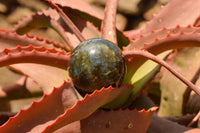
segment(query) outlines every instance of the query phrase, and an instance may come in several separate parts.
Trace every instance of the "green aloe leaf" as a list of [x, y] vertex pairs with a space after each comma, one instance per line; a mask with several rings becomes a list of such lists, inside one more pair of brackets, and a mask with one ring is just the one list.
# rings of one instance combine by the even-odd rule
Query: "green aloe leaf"
[[[134, 89], [132, 91], [130, 95], [130, 99], [131, 99], [137, 95], [142, 89], [146, 87], [147, 83], [150, 82], [150, 81], [158, 71], [160, 67], [161, 66], [156, 63], [150, 60], [146, 61], [143, 65], [142, 64], [139, 68], [133, 75], [130, 79], [131, 80], [127, 81], [126, 80], [123, 82], [129, 82], [129, 83], [134, 85]], [[159, 55], [157, 56], [162, 59], [166, 58], [166, 57], [170, 52], [171, 51], [167, 51]], [[129, 79], [128, 77], [127, 79]]]

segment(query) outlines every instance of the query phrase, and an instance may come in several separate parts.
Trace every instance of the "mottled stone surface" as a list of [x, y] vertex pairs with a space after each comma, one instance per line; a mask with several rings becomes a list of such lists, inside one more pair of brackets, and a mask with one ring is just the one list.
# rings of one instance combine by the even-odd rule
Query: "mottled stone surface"
[[106, 40], [100, 39], [91, 39], [86, 41], [79, 44], [72, 53], [71, 58], [69, 64], [69, 73], [72, 78], [73, 82], [77, 88], [82, 89], [82, 91], [91, 92], [97, 89], [101, 89], [103, 87], [107, 87], [114, 84], [119, 81], [121, 81], [124, 76], [125, 72], [125, 62], [122, 54], [120, 49], [114, 44], [113, 43]]

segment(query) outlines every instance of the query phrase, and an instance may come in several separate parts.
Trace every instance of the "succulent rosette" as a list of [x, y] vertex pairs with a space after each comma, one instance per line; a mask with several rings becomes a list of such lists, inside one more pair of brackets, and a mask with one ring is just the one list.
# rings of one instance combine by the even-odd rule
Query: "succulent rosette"
[[[199, 7], [200, 3], [196, 1], [194, 5], [194, 0], [182, 2], [181, 0], [170, 1], [144, 28], [140, 29], [123, 32], [116, 29], [115, 20], [118, 0], [108, 0], [105, 8], [105, 12], [104, 16], [99, 15], [92, 7], [81, 0], [42, 0], [49, 4], [52, 8], [38, 12], [19, 21], [11, 31], [0, 30], [0, 66], [8, 66], [16, 70], [33, 79], [42, 89], [44, 96], [38, 101], [34, 101], [27, 109], [23, 109], [15, 116], [10, 118], [5, 124], [0, 127], [0, 132], [4, 133], [27, 132], [41, 132], [45, 133], [54, 132], [87, 132], [85, 133], [96, 132], [112, 133], [121, 132], [137, 132], [139, 133], [146, 132], [150, 124], [154, 112], [156, 111], [157, 107], [145, 93], [145, 89], [148, 85], [150, 81], [160, 69], [160, 65], [164, 67], [168, 70], [196, 93], [200, 96], [200, 89], [170, 66], [164, 60], [172, 49], [188, 47], [200, 47], [200, 37], [198, 23], [200, 9]], [[28, 31], [42, 27], [53, 28], [63, 39], [65, 43], [58, 42], [33, 35], [28, 34]], [[191, 9], [196, 10], [191, 15]], [[184, 15], [178, 16], [184, 11]]]

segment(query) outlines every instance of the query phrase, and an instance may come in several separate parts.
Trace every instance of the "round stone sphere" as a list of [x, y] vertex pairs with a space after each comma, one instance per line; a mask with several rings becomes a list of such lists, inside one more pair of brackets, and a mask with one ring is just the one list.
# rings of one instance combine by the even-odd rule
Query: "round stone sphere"
[[107, 40], [97, 38], [95, 39], [90, 39], [80, 43], [76, 48], [72, 51], [70, 60], [68, 66], [69, 75], [72, 79], [74, 86], [79, 89], [83, 92], [87, 92], [90, 93], [103, 87], [108, 87], [111, 85], [120, 85], [124, 77], [126, 70], [125, 60], [119, 47], [117, 46], [113, 43]]

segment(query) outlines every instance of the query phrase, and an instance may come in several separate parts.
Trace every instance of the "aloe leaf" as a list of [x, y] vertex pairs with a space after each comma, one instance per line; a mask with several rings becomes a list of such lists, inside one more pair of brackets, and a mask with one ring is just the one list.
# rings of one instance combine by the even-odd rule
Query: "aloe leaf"
[[[178, 25], [176, 27], [172, 28], [167, 28], [163, 27], [162, 29], [154, 31], [152, 31], [149, 33], [141, 36], [126, 47], [125, 46], [125, 50], [128, 50], [132, 48], [140, 48], [145, 49], [150, 52], [156, 54], [157, 54], [156, 50], [166, 49], [166, 50], [171, 48], [169, 47], [174, 47], [176, 44], [176, 48], [181, 47], [181, 45], [185, 45], [192, 46], [194, 43], [193, 34], [199, 34], [199, 30], [199, 28], [193, 27], [189, 25], [185, 27], [182, 27]], [[147, 86], [146, 85], [152, 78], [155, 75], [159, 68], [159, 66], [154, 63], [150, 61], [148, 61], [140, 67], [139, 68], [133, 75], [130, 82], [134, 84], [136, 86], [135, 87], [132, 94], [135, 95], [143, 88]], [[159, 58], [163, 59], [168, 55], [170, 51], [168, 51], [159, 56], [161, 57]], [[184, 41], [185, 40], [191, 41], [191, 43]], [[129, 69], [134, 69], [134, 65]], [[198, 42], [195, 43], [197, 44], [194, 44], [198, 46]], [[175, 42], [172, 41], [177, 39], [178, 41], [173, 41]], [[183, 43], [176, 43], [180, 41], [181, 42]], [[136, 62], [138, 61], [139, 63], [139, 57]], [[131, 74], [129, 71], [128, 75]], [[127, 77], [126, 79], [130, 78], [131, 77]], [[183, 40], [182, 41], [181, 38], [184, 38]], [[135, 65], [136, 68], [138, 66], [136, 65]], [[183, 35], [182, 37], [179, 35]], [[126, 80], [123, 82], [127, 82]], [[194, 33], [197, 32], [198, 32], [198, 33]], [[138, 63], [133, 63], [136, 64]]]
[[79, 30], [76, 26], [70, 19], [63, 11], [62, 9], [57, 6], [57, 5], [52, 2], [48, 0], [44, 0], [49, 4], [54, 7], [54, 8], [58, 13], [59, 15], [65, 23], [69, 28], [76, 36], [79, 40], [79, 41], [83, 42], [81, 41], [85, 41], [85, 39]]
[[[23, 63], [19, 64], [11, 65], [10, 67], [26, 75], [35, 81], [40, 87], [43, 91], [44, 93], [48, 94], [53, 91], [52, 90], [53, 87], [57, 87], [61, 85], [59, 84], [62, 84], [63, 80], [67, 80], [69, 77], [67, 70], [62, 69], [54, 67], [44, 65], [28, 63]], [[47, 78], [48, 76], [48, 80]]]
[[189, 25], [194, 26], [194, 25], [196, 21], [199, 17], [200, 8], [199, 7], [200, 3], [199, 3], [200, 1], [193, 0], [182, 2], [182, 0], [169, 0], [169, 2], [166, 6], [162, 7], [162, 10], [156, 15], [155, 15], [153, 19], [152, 19], [148, 22], [147, 23], [145, 27], [138, 30], [133, 30], [126, 32], [126, 35], [130, 37], [128, 38], [134, 39], [138, 38], [140, 35], [141, 34], [145, 34], [151, 32], [152, 29], [155, 30], [161, 29], [164, 25], [167, 28], [175, 27], [178, 23], [181, 26], [185, 26]]
[[1, 52], [0, 53], [0, 67], [9, 65], [13, 64], [22, 63], [34, 63], [47, 65], [56, 67], [64, 69], [67, 69], [68, 62], [70, 57], [70, 55], [63, 51], [58, 51], [53, 48], [54, 49], [48, 49], [44, 47], [34, 47], [31, 45], [30, 45], [26, 47], [21, 47], [19, 44], [18, 47], [12, 49], [8, 49], [6, 48]]
[[[184, 108], [183, 104], [188, 101], [184, 101], [184, 94], [187, 88], [187, 86], [186, 86], [175, 78], [174, 77], [174, 76], [164, 70], [161, 71], [162, 76], [161, 80], [161, 84], [160, 88], [162, 93], [161, 94], [161, 102], [159, 112], [159, 116], [182, 115]], [[199, 68], [200, 64], [199, 60], [200, 54], [200, 48], [187, 48], [189, 49], [185, 49], [179, 50], [171, 60], [169, 58], [168, 62], [170, 65], [185, 77], [190, 80], [192, 80], [193, 76], [197, 73], [196, 72]], [[173, 107], [173, 111], [172, 109]]]
[[98, 18], [102, 18], [102, 16], [87, 3], [85, 1], [81, 0], [70, 0], [66, 1], [60, 0], [52, 0], [52, 2], [59, 5], [63, 7], [70, 7], [72, 9], [78, 10], [84, 13], [88, 14], [92, 16], [94, 16]]
[[[200, 46], [199, 39], [200, 34], [197, 32], [191, 32], [187, 33], [181, 32], [180, 33], [174, 34], [173, 35], [169, 34], [164, 38], [156, 38], [155, 41], [152, 42], [144, 46], [143, 50], [144, 49], [156, 55], [157, 55], [167, 50], [174, 49], [174, 48], [193, 47], [198, 47]], [[128, 72], [125, 78], [124, 82], [128, 82], [132, 84], [135, 84], [138, 79], [132, 77], [135, 73], [144, 77], [145, 77], [145, 71], [148, 71], [148, 69], [152, 69], [147, 64], [146, 68], [148, 68], [143, 71], [142, 70], [140, 74], [137, 72], [140, 67], [146, 60], [145, 58], [141, 59], [141, 58], [137, 56], [135, 58], [133, 55], [133, 60], [132, 58], [130, 63], [127, 59], [127, 72]], [[137, 90], [138, 90], [142, 89], [140, 88], [135, 87], [136, 91], [136, 93], [133, 93], [133, 98], [135, 94], [136, 96], [137, 94]], [[144, 79], [147, 81], [149, 81], [151, 77], [147, 78], [149, 79]], [[130, 50], [125, 50], [125, 52], [128, 51]]]
[[57, 21], [58, 18], [59, 20], [59, 15], [57, 13], [54, 9], [49, 8], [48, 10], [44, 10], [41, 12], [37, 12], [34, 14], [24, 18], [20, 21], [15, 26], [12, 30], [13, 32], [17, 32], [18, 34], [22, 35], [34, 29], [45, 27], [48, 27], [53, 29], [63, 38], [67, 45], [68, 46], [63, 45], [68, 49], [72, 49], [71, 42], [67, 36], [66, 37], [65, 32], [64, 30]]
[[101, 38], [108, 40], [116, 44], [117, 44], [116, 31], [116, 26], [115, 28], [116, 22], [116, 14], [118, 2], [118, 0], [108, 0], [106, 5], [104, 13], [105, 13], [101, 28], [102, 28], [101, 31]]
[[[130, 95], [131, 96], [130, 99], [138, 95], [139, 92], [146, 87], [147, 87], [147, 83], [151, 81], [154, 76], [158, 71], [160, 69], [160, 65], [159, 65], [156, 63], [150, 60], [148, 61], [147, 61], [139, 67], [136, 71], [132, 76], [128, 82], [132, 83], [134, 85], [134, 89], [132, 91]], [[161, 59], [165, 59], [166, 57], [170, 52], [171, 51], [167, 51], [157, 56]], [[124, 82], [127, 82], [125, 79]]]
[[[78, 28], [81, 32], [84, 37], [84, 38], [89, 39], [94, 38], [98, 38], [100, 36], [100, 32], [98, 28], [92, 23], [86, 19], [74, 12], [74, 10], [67, 8], [63, 8], [64, 13], [67, 15]], [[67, 35], [69, 36], [70, 34], [68, 33]], [[65, 30], [68, 31], [68, 28]]]
[[[182, 0], [169, 0], [169, 3], [165, 6], [162, 9], [159, 13], [159, 14], [154, 17], [151, 21], [147, 23], [146, 27], [142, 30], [142, 33], [148, 32], [152, 29], [156, 30], [161, 28], [164, 26], [168, 28], [176, 26], [178, 24], [181, 26], [193, 25], [196, 19], [197, 18], [199, 17], [199, 13], [198, 12], [200, 11], [199, 4], [200, 6], [200, 1], [193, 0], [182, 2]], [[166, 16], [170, 16], [171, 17], [166, 17]], [[177, 8], [174, 8], [175, 7]]]
[[99, 133], [115, 133], [120, 132], [127, 133], [134, 132], [141, 133], [145, 133], [147, 130], [150, 124], [151, 120], [151, 118], [155, 110], [155, 109], [151, 111], [140, 110], [142, 111], [135, 110], [131, 110], [125, 109], [127, 110], [120, 110], [105, 112], [96, 112], [87, 118], [82, 120], [81, 121], [81, 132], [86, 133], [94, 133], [92, 132]]
[[39, 101], [34, 101], [31, 105], [31, 106], [26, 109], [21, 110], [16, 116], [10, 118], [7, 123], [6, 123], [0, 127], [0, 132], [5, 132], [3, 133], [10, 132], [8, 133], [23, 132], [41, 132], [45, 127], [53, 122], [58, 116], [62, 115], [65, 111], [66, 110], [74, 105], [78, 98], [73, 86], [72, 82], [71, 81], [64, 82], [60, 87], [56, 88], [54, 88], [53, 92], [49, 94], [45, 94], [41, 100]]
[[[63, 10], [66, 10], [63, 8], [67, 8], [74, 12], [75, 14], [82, 17], [88, 21], [90, 22], [97, 27], [98, 27], [99, 31], [101, 28], [101, 24], [103, 17], [104, 16], [102, 16], [97, 12], [89, 5], [83, 1], [82, 0], [68, 1], [54, 0], [52, 1], [59, 5], [60, 5]], [[121, 48], [124, 46], [127, 46], [130, 42], [130, 41], [121, 31], [117, 30], [116, 36], [117, 35], [118, 46]], [[76, 4], [77, 1], [80, 4]], [[78, 22], [77, 20], [76, 22]], [[75, 24], [75, 21], [74, 22]]]
[[[29, 76], [38, 83], [39, 83], [40, 87], [43, 88], [44, 92], [47, 93], [51, 92], [52, 88], [55, 86], [59, 86], [62, 82], [68, 78], [67, 71], [62, 69], [60, 69], [53, 67], [41, 65], [33, 64], [23, 64], [25, 65], [20, 64], [18, 65], [12, 66], [12, 68], [21, 72], [24, 74]], [[22, 36], [15, 33], [12, 33], [4, 30], [0, 32], [0, 49], [2, 50], [5, 48], [15, 48], [17, 45], [26, 46], [30, 44], [32, 44], [35, 46], [40, 46], [44, 44], [46, 44], [45, 46], [52, 48], [54, 46], [52, 45], [47, 45], [50, 43], [54, 44], [54, 42], [53, 41], [49, 41], [42, 38], [43, 39], [40, 39], [34, 36], [26, 35], [22, 35]], [[48, 81], [47, 79], [46, 81], [46, 77], [49, 77]], [[8, 38], [10, 39], [5, 39]], [[37, 73], [38, 71], [38, 75]]]
[[198, 27], [192, 27], [191, 25], [183, 26], [177, 25], [171, 28], [167, 28], [164, 26], [160, 29], [156, 30], [152, 30], [149, 32], [145, 34], [140, 34], [139, 38], [138, 38], [134, 40], [132, 40], [132, 42], [126, 47], [125, 48], [125, 49], [138, 48], [142, 48], [146, 49], [147, 44], [149, 47], [152, 42], [166, 38], [167, 36], [179, 34], [183, 33], [185, 34], [189, 33], [192, 34], [192, 32], [200, 32], [200, 28]]
[[[14, 31], [15, 31], [19, 34], [24, 34], [34, 29], [44, 27], [48, 27], [54, 29], [64, 40], [68, 45], [69, 46], [64, 46], [68, 48], [66, 49], [71, 49], [80, 43], [80, 42], [76, 36], [69, 30], [70, 29], [66, 27], [64, 23], [61, 19], [58, 13], [53, 9], [49, 8], [48, 10], [44, 10], [40, 12], [37, 12], [34, 14], [25, 18], [24, 18], [20, 21], [18, 23], [13, 30]], [[76, 26], [80, 31], [83, 35], [85, 37], [90, 38], [94, 38], [99, 36], [99, 32], [95, 26], [83, 18], [79, 16], [78, 16], [71, 11], [70, 12], [66, 9], [63, 9], [63, 10], [69, 17]], [[70, 26], [72, 25], [67, 25]]]
[[92, 115], [85, 119], [81, 120], [81, 131], [84, 132], [90, 133], [95, 132], [115, 133], [116, 132], [140, 132], [138, 133], [146, 132], [149, 126], [153, 114], [157, 109], [157, 108], [145, 94], [142, 94], [133, 102], [129, 105], [129, 109], [121, 110], [112, 110], [108, 112], [106, 111], [99, 111], [92, 114]]
[[[45, 47], [41, 47], [37, 48], [30, 45], [31, 46], [25, 47], [18, 46], [17, 48], [9, 49], [5, 49], [1, 52], [0, 61], [0, 66], [1, 66], [12, 65], [11, 68], [12, 67], [30, 77], [38, 83], [45, 93], [49, 93], [52, 89], [51, 88], [58, 85], [63, 82], [62, 81], [68, 77], [66, 68], [67, 70], [68, 61], [70, 57], [70, 55], [63, 51], [64, 52], [59, 52], [54, 49], [46, 49]], [[50, 66], [48, 66], [33, 64], [25, 64], [11, 65], [18, 63], [36, 63], [48, 65]], [[46, 76], [49, 76], [48, 80], [47, 81]], [[60, 67], [61, 68], [57, 68], [55, 67]]]
[[44, 38], [33, 35], [28, 34], [22, 35], [18, 35], [17, 33], [4, 30], [0, 30], [0, 45], [1, 43], [0, 48], [1, 50], [5, 48], [13, 48], [17, 46], [17, 45], [26, 46], [27, 46], [31, 44], [34, 46], [43, 46], [43, 45], [48, 48], [58, 47], [61, 48], [65, 49], [65, 48], [64, 44], [62, 44], [58, 42]]
[[[84, 99], [78, 101], [75, 106], [74, 106], [70, 109], [67, 110], [63, 115], [59, 117], [50, 125], [43, 130], [43, 133], [52, 132], [62, 127], [78, 120], [81, 120], [86, 118], [92, 114], [94, 112], [100, 107], [110, 102], [116, 98], [116, 97], [120, 96], [121, 92], [128, 92], [132, 89], [132, 85], [125, 84], [119, 88], [111, 88], [113, 87], [105, 88], [100, 89], [102, 90], [97, 91], [97, 90], [95, 91], [91, 94], [90, 95], [86, 94], [86, 97], [85, 95]], [[81, 113], [80, 111], [81, 109]]]

